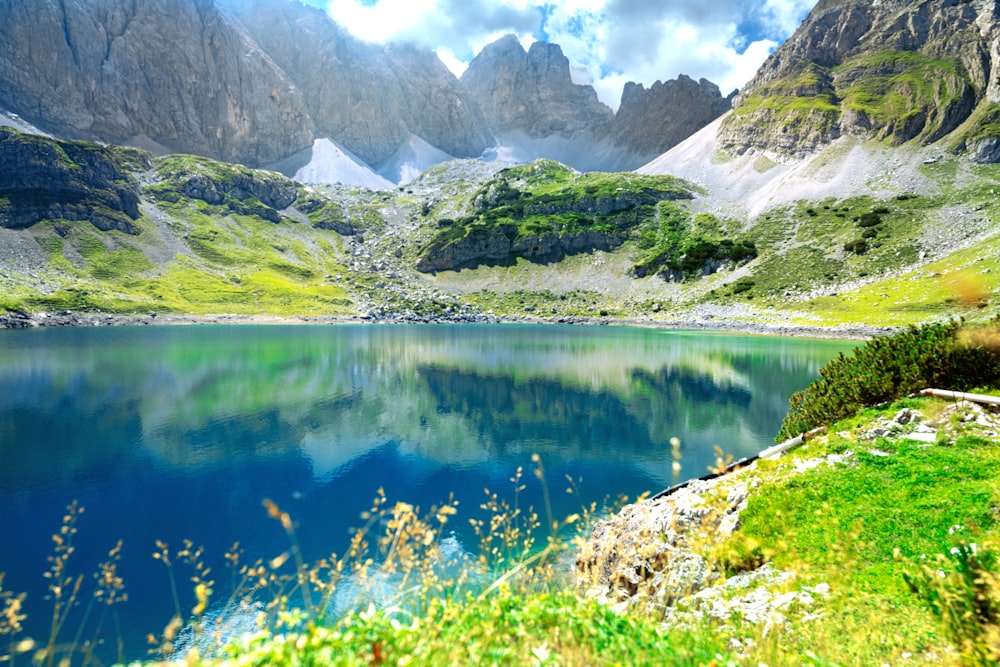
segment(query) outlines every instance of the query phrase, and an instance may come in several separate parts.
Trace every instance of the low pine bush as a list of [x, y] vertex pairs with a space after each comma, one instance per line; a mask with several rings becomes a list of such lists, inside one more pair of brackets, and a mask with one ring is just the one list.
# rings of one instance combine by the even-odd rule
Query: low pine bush
[[1000, 346], [996, 342], [996, 331], [1000, 326], [1000, 318], [996, 318], [984, 328], [970, 329], [960, 321], [912, 326], [899, 334], [875, 338], [854, 351], [852, 357], [841, 354], [820, 370], [820, 379], [791, 397], [789, 411], [776, 438], [780, 441], [819, 426], [852, 416], [865, 407], [894, 400], [928, 387], [965, 391], [977, 387], [1000, 386]]

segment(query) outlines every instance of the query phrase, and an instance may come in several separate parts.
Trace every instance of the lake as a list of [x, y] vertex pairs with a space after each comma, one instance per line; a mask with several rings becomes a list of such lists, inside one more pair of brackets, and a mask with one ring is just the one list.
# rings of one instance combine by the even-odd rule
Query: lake
[[[510, 497], [517, 466], [530, 470], [532, 453], [541, 455], [556, 517], [564, 517], [595, 500], [658, 491], [680, 480], [703, 475], [715, 459], [715, 445], [739, 459], [772, 445], [792, 393], [814, 380], [821, 365], [857, 343], [634, 328], [539, 325], [418, 325], [238, 326], [83, 328], [0, 331], [0, 571], [6, 572], [3, 589], [27, 593], [28, 631], [44, 641], [52, 612], [43, 575], [65, 507], [75, 499], [87, 510], [79, 518], [69, 573], [85, 574], [84, 591], [93, 589], [92, 573], [120, 538], [123, 542], [120, 568], [129, 600], [120, 607], [126, 657], [143, 657], [146, 633], [162, 631], [173, 610], [165, 567], [151, 557], [158, 539], [177, 549], [184, 538], [202, 546], [220, 581], [224, 554], [238, 539], [248, 560], [273, 558], [287, 549], [287, 537], [261, 506], [267, 497], [291, 514], [308, 560], [344, 552], [350, 533], [381, 487], [388, 497], [428, 508], [453, 496], [459, 503], [453, 538], [460, 548], [473, 548], [468, 519], [480, 516], [485, 489]], [[541, 484], [527, 473], [518, 502], [542, 506]], [[673, 475], [670, 438], [681, 439], [681, 474]], [[577, 484], [578, 493], [566, 494], [567, 476]]]

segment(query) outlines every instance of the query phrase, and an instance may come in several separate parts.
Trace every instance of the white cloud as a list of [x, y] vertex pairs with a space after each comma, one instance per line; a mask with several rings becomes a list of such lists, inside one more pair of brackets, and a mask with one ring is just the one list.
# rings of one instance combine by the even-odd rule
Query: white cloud
[[816, 0], [764, 0], [762, 14], [769, 19], [771, 28], [784, 34], [789, 34], [797, 28], [805, 14], [816, 4]]
[[460, 74], [471, 59], [482, 47], [507, 33], [515, 33], [526, 47], [537, 38], [560, 45], [573, 66], [573, 81], [591, 81], [603, 102], [616, 109], [625, 82], [632, 81], [648, 85], [684, 74], [713, 81], [726, 94], [747, 82], [769, 53], [796, 28], [816, 0], [375, 0], [329, 0], [328, 11], [332, 18], [358, 37], [372, 42], [409, 41], [434, 49], [453, 73]]
[[468, 62], [461, 60], [447, 47], [439, 47], [434, 51], [438, 57], [445, 65], [456, 77], [460, 77], [468, 66]]
[[328, 6], [328, 13], [339, 23], [360, 39], [367, 41], [380, 43], [397, 39], [412, 25], [426, 20], [437, 13], [438, 0], [381, 0], [374, 5], [368, 6], [355, 0], [331, 0]]

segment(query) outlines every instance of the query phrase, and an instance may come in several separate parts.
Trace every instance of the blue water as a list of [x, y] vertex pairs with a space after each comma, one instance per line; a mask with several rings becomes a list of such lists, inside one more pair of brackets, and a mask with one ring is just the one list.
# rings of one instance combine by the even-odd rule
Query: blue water
[[[479, 517], [485, 489], [512, 496], [510, 478], [519, 465], [530, 471], [532, 453], [541, 455], [557, 518], [609, 497], [657, 491], [681, 479], [702, 475], [715, 458], [715, 444], [738, 459], [771, 445], [793, 392], [807, 385], [825, 362], [853, 346], [844, 342], [609, 327], [521, 326], [233, 326], [54, 329], [0, 332], [0, 565], [4, 589], [27, 593], [27, 633], [44, 641], [52, 611], [43, 574], [64, 509], [75, 498], [83, 507], [69, 570], [84, 575], [85, 600], [94, 584], [91, 574], [119, 539], [123, 540], [122, 574], [130, 601], [119, 606], [126, 657], [142, 658], [147, 634], [160, 632], [174, 612], [166, 570], [151, 556], [159, 539], [176, 549], [186, 537], [202, 547], [217, 579], [216, 598], [225, 598], [223, 554], [238, 540], [248, 560], [272, 558], [289, 548], [285, 533], [260, 505], [268, 497], [293, 516], [307, 561], [345, 551], [351, 529], [381, 487], [389, 497], [429, 508], [453, 494], [460, 504], [453, 537], [464, 550], [475, 548], [467, 519]], [[542, 507], [541, 486], [529, 472], [519, 503]], [[682, 440], [682, 476], [672, 474], [671, 436]], [[564, 494], [567, 476], [578, 482], [580, 494]], [[185, 606], [191, 608], [189, 586], [181, 585]]]

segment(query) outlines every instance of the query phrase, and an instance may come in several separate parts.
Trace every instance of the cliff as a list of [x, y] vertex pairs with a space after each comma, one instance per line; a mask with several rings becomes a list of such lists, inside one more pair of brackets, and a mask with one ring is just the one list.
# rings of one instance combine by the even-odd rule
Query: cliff
[[613, 112], [600, 102], [593, 87], [573, 84], [568, 60], [558, 45], [536, 42], [526, 52], [514, 35], [508, 35], [485, 47], [474, 59], [460, 79], [480, 107], [494, 132], [503, 133], [518, 130], [533, 138], [541, 138], [556, 133], [571, 136], [579, 132], [600, 128], [612, 120]]
[[0, 227], [19, 229], [28, 227], [42, 220], [88, 221], [103, 232], [113, 229], [133, 234], [139, 233], [131, 222], [139, 218], [140, 191], [134, 177], [121, 165], [125, 161], [131, 162], [133, 167], [149, 168], [150, 164], [147, 155], [137, 151], [96, 146], [80, 142], [52, 140], [0, 127]]
[[5, 2], [0, 5], [0, 105], [57, 136], [143, 146], [160, 151], [193, 152], [254, 165], [265, 164], [311, 144], [313, 132], [302, 94], [250, 37], [209, 0], [160, 0], [138, 1], [94, 0], [90, 2]]
[[697, 82], [682, 73], [676, 80], [657, 81], [647, 89], [643, 85], [630, 82], [625, 85], [610, 135], [615, 146], [634, 155], [638, 166], [651, 160], [679, 143], [730, 110], [735, 92], [724, 98], [718, 86], [703, 78]]
[[876, 3], [858, 0], [827, 0], [819, 3], [792, 37], [770, 57], [735, 100], [734, 113], [725, 120], [719, 132], [720, 148], [735, 154], [764, 151], [791, 156], [804, 156], [844, 135], [883, 140], [894, 146], [911, 140], [928, 145], [954, 132], [954, 147], [971, 150], [977, 159], [992, 162], [1000, 151], [1000, 137], [996, 131], [1000, 91], [1000, 31], [997, 20], [1000, 10], [995, 1], [926, 0], [919, 2], [892, 0]]

